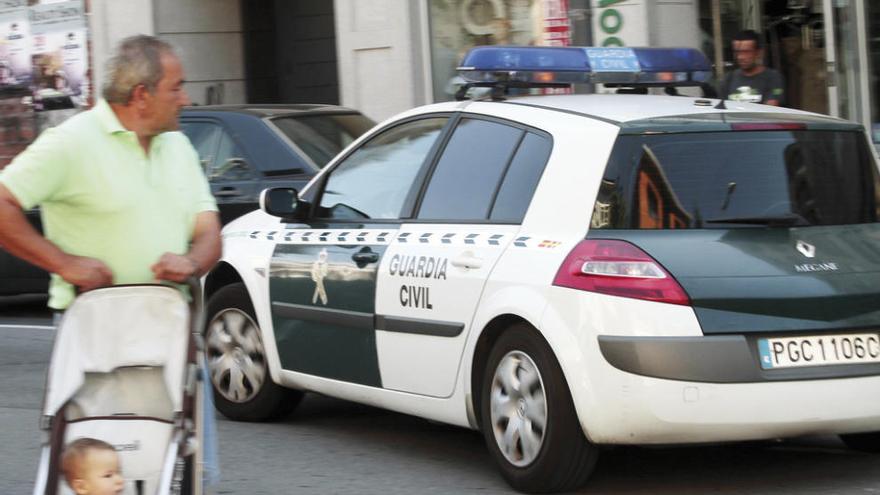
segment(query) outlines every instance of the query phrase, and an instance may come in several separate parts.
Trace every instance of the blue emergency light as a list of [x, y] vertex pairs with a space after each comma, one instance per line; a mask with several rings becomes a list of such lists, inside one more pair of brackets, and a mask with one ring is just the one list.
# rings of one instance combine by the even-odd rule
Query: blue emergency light
[[602, 83], [607, 85], [646, 86], [700, 86], [708, 82], [712, 76], [711, 64], [704, 54], [693, 48], [583, 47], [489, 46], [481, 46], [470, 49], [457, 71], [471, 85], [507, 84], [513, 86], [553, 86], [577, 83]]

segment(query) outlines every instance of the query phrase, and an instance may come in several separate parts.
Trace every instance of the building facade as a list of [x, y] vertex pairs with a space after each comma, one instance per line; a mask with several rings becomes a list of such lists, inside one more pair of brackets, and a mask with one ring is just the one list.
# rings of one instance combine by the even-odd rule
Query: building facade
[[[458, 80], [454, 69], [468, 47], [482, 44], [636, 46], [682, 46], [699, 48], [714, 62], [718, 79], [734, 68], [730, 39], [742, 29], [755, 29], [766, 39], [765, 61], [786, 77], [786, 106], [833, 115], [863, 123], [875, 142], [880, 144], [880, 3], [875, 0], [333, 0], [73, 0], [0, 0], [0, 94], [7, 69], [33, 60], [26, 70], [36, 71], [39, 44], [49, 38], [40, 33], [63, 29], [51, 16], [61, 12], [75, 19], [62, 26], [87, 38], [82, 82], [79, 90], [82, 102], [89, 102], [100, 89], [106, 62], [118, 40], [136, 33], [155, 34], [176, 46], [186, 67], [187, 89], [194, 103], [331, 103], [353, 107], [378, 121], [417, 105], [452, 99]], [[0, 153], [0, 167], [17, 148], [7, 142], [25, 143], [46, 124], [59, 120], [43, 117], [21, 125], [4, 124]], [[5, 116], [30, 112], [16, 92], [12, 99], [0, 98]], [[593, 87], [578, 87], [575, 91], [594, 91]]]
[[188, 72], [190, 92], [196, 102], [318, 101], [352, 106], [379, 120], [414, 106], [452, 98], [456, 74], [454, 69], [466, 49], [477, 44], [547, 44], [619, 46], [687, 46], [701, 49], [715, 64], [719, 78], [734, 68], [730, 39], [742, 29], [753, 29], [764, 35], [766, 64], [781, 71], [786, 80], [786, 105], [858, 121], [880, 142], [880, 3], [870, 0], [333, 0], [273, 0], [257, 2], [238, 0], [192, 0], [184, 3], [171, 0], [90, 0], [96, 76], [113, 42], [132, 32], [153, 32], [180, 47]]

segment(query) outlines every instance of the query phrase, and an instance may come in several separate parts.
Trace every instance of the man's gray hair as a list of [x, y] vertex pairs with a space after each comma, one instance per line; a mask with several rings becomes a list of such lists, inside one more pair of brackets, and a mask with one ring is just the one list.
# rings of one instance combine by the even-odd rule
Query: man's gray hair
[[102, 93], [105, 100], [110, 103], [123, 104], [128, 103], [136, 86], [143, 84], [149, 92], [153, 92], [156, 88], [163, 75], [161, 60], [163, 54], [174, 54], [173, 46], [155, 37], [146, 35], [136, 35], [123, 39], [120, 43], [115, 54], [109, 61], [107, 67], [107, 74]]

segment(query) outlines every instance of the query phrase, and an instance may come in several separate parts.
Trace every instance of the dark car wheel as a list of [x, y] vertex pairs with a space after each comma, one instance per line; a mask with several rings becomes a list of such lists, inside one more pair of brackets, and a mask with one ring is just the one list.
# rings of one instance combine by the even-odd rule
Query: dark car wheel
[[509, 484], [517, 490], [533, 493], [543, 493], [573, 490], [586, 482], [596, 463], [598, 451], [585, 437], [575, 412], [564, 376], [549, 346], [538, 336], [533, 328], [525, 324], [518, 324], [505, 331], [491, 350], [483, 379], [480, 411], [483, 432], [488, 448]]
[[236, 283], [222, 288], [210, 297], [206, 305], [205, 356], [213, 388], [216, 408], [229, 419], [243, 421], [265, 421], [280, 418], [290, 413], [302, 399], [304, 392], [287, 389], [274, 383], [269, 373], [265, 350], [253, 306], [244, 284]]
[[839, 436], [845, 445], [851, 449], [871, 453], [880, 453], [880, 432], [872, 432], [868, 433], [846, 434]]

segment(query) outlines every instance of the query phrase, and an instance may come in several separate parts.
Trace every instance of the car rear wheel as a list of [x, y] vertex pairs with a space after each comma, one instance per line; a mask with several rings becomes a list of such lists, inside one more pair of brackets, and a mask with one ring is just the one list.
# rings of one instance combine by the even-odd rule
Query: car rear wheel
[[211, 379], [216, 407], [222, 414], [230, 419], [242, 421], [265, 421], [280, 418], [290, 413], [302, 399], [303, 392], [287, 389], [274, 383], [269, 373], [265, 349], [253, 307], [244, 284], [236, 283], [222, 288], [209, 298], [206, 306], [205, 353], [208, 370]]
[[880, 432], [871, 432], [869, 433], [845, 434], [839, 436], [845, 445], [851, 449], [865, 452], [876, 453], [880, 453]]
[[527, 324], [518, 324], [506, 330], [492, 348], [484, 375], [481, 393], [481, 420], [484, 437], [491, 453], [508, 483], [517, 490], [533, 493], [543, 493], [573, 490], [584, 484], [593, 470], [599, 450], [589, 442], [584, 435], [573, 406], [567, 384], [550, 347]]

